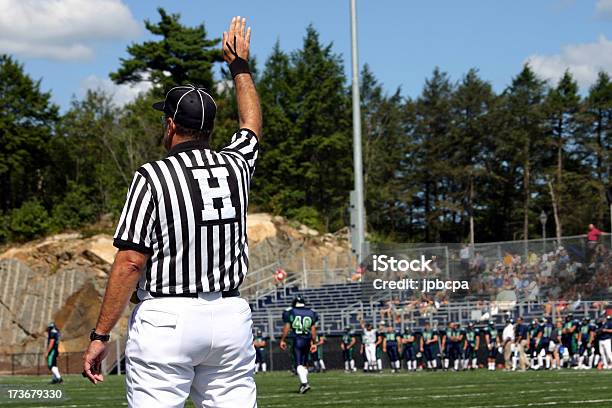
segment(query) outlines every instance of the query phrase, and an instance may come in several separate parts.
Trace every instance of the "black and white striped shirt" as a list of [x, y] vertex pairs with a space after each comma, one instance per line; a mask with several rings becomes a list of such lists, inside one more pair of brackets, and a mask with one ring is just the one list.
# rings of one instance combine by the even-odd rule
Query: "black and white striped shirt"
[[254, 133], [247, 129], [241, 129], [233, 135], [230, 145], [218, 152], [212, 151], [206, 141], [189, 141], [176, 145], [164, 159], [143, 165], [135, 173], [114, 238], [114, 245], [121, 249], [133, 249], [150, 255], [145, 272], [139, 283], [139, 289], [158, 294], [179, 294], [203, 292], [228, 291], [239, 287], [247, 272], [249, 264], [246, 225], [249, 187], [258, 154], [258, 140]]

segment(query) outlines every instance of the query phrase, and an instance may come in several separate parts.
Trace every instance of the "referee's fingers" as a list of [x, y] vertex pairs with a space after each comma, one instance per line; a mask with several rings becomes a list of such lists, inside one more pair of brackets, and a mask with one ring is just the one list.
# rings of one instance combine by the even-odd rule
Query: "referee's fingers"
[[97, 382], [91, 370], [91, 366], [90, 362], [86, 360], [84, 363], [84, 370], [82, 374], [84, 376], [91, 382], [94, 384], [98, 383]]

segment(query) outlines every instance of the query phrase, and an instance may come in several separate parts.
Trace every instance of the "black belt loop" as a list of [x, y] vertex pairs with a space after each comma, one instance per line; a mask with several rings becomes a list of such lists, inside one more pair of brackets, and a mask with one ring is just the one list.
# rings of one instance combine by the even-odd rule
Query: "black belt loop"
[[[172, 294], [149, 292], [150, 295], [154, 298], [166, 298], [170, 297], [189, 298], [198, 298], [198, 293], [190, 293]], [[222, 298], [239, 297], [240, 293], [238, 289], [231, 289], [233, 290], [225, 291], [221, 292]]]

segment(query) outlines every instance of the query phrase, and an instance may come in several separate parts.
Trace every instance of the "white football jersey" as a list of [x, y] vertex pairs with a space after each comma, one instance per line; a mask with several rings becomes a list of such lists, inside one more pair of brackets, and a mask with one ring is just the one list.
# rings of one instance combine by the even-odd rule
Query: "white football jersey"
[[363, 343], [366, 345], [373, 344], [376, 342], [376, 330], [374, 329], [370, 330], [364, 329], [363, 339]]

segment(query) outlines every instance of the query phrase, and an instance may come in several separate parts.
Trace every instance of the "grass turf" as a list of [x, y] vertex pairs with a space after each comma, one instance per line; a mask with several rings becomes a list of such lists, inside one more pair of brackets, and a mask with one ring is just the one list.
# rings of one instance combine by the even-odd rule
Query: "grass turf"
[[[472, 407], [579, 407], [612, 407], [612, 372], [567, 370], [546, 372], [490, 372], [483, 370], [470, 372], [430, 372], [391, 374], [368, 374], [358, 373], [346, 374], [340, 371], [331, 371], [324, 374], [310, 374], [309, 379], [313, 389], [305, 395], [296, 394], [298, 383], [297, 378], [286, 372], [256, 374], [259, 408], [304, 407], [386, 407], [453, 408]], [[64, 384], [57, 386], [47, 385], [48, 377], [0, 377], [0, 407], [115, 407], [126, 406], [123, 377], [109, 376], [103, 384], [93, 386], [80, 376], [66, 376]], [[51, 389], [50, 387], [62, 389], [65, 398], [57, 401], [49, 400], [42, 401], [8, 400], [8, 390], [13, 388], [26, 389]]]

